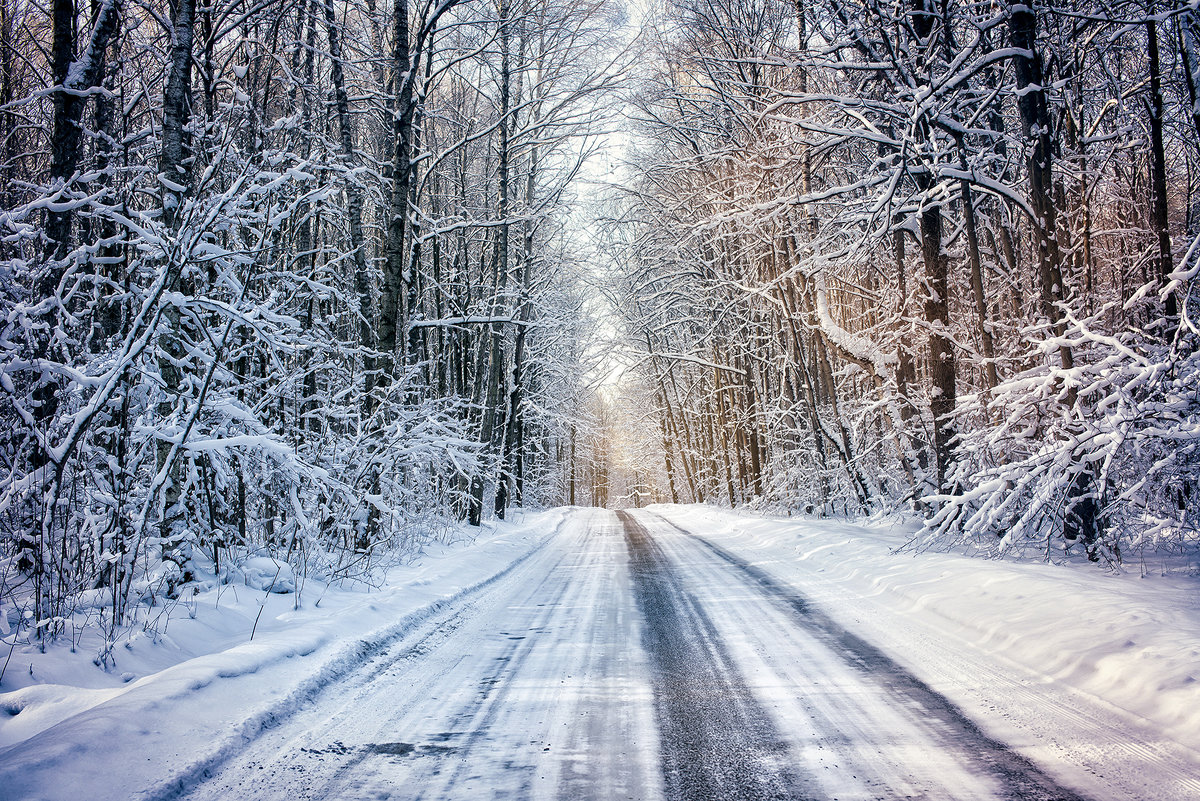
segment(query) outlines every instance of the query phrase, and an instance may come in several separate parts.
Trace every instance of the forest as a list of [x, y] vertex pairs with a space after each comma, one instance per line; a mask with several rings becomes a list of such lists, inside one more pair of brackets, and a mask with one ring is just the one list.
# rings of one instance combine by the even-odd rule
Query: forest
[[1073, 555], [1111, 566], [1144, 549], [1194, 549], [1200, 516], [1200, 7], [1177, 0], [1022, 2], [954, 0], [676, 0], [626, 6], [607, 0], [8, 0], [0, 5], [0, 625], [6, 635], [53, 640], [81, 611], [114, 637], [143, 607], [264, 553], [326, 580], [366, 580], [458, 526], [476, 527], [520, 507], [698, 502], [820, 516], [908, 515], [922, 522], [912, 546]]
[[640, 348], [645, 401], [657, 408], [670, 499], [742, 504], [760, 499], [804, 512], [862, 514], [883, 507], [909, 507], [926, 519], [919, 545], [969, 541], [985, 550], [1074, 548], [1094, 561], [1118, 563], [1124, 548], [1194, 546], [1198, 521], [1196, 244], [1200, 66], [1196, 9], [1182, 4], [801, 2], [784, 3], [696, 2], [669, 6], [652, 29], [653, 66], [634, 100], [641, 141], [625, 204], [610, 234], [620, 251], [618, 295], [630, 347]]

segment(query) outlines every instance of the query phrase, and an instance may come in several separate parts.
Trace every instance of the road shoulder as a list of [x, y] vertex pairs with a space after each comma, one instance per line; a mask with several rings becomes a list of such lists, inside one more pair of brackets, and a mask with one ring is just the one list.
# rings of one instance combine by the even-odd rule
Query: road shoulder
[[[401, 571], [390, 586], [332, 610], [314, 605], [309, 615], [286, 608], [251, 641], [247, 639], [217, 652], [203, 654], [142, 677], [119, 689], [90, 697], [95, 703], [0, 750], [0, 783], [6, 799], [80, 800], [173, 799], [205, 776], [259, 732], [290, 716], [326, 687], [357, 669], [375, 652], [403, 639], [426, 621], [503, 578], [530, 557], [566, 525], [586, 525], [583, 516], [556, 509], [502, 529], [411, 570], [408, 582]], [[1, 695], [12, 725], [27, 711], [36, 714], [41, 710], [12, 697], [38, 690], [36, 686]], [[94, 771], [119, 765], [121, 782], [95, 782]], [[109, 796], [99, 794], [101, 785], [111, 788]]]
[[[785, 584], [799, 588], [840, 624], [855, 631], [958, 706], [988, 734], [1036, 760], [1063, 781], [1100, 797], [1118, 790], [1130, 798], [1200, 799], [1200, 762], [1189, 719], [1200, 706], [1198, 687], [1181, 679], [1182, 688], [1164, 688], [1167, 699], [1129, 709], [1118, 707], [1149, 680], [1126, 658], [1120, 627], [1103, 618], [1127, 598], [1120, 582], [1106, 588], [1103, 575], [1082, 577], [1070, 568], [989, 561], [948, 554], [890, 555], [904, 536], [836, 521], [770, 519], [703, 507], [656, 507], [652, 509], [688, 531], [699, 533]], [[1178, 604], [1142, 613], [1159, 616], [1166, 637], [1182, 637], [1173, 658], [1194, 663], [1199, 650], [1187, 650], [1196, 617]], [[1133, 686], [1112, 700], [1102, 691], [1114, 683], [1105, 673], [1118, 664]], [[1147, 604], [1145, 596], [1134, 594], [1125, 605]], [[1152, 679], [1156, 663], [1143, 659]], [[1170, 598], [1168, 593], [1148, 593], [1154, 599]], [[1135, 636], [1152, 636], [1139, 626]], [[1153, 646], [1170, 650], [1169, 642]]]

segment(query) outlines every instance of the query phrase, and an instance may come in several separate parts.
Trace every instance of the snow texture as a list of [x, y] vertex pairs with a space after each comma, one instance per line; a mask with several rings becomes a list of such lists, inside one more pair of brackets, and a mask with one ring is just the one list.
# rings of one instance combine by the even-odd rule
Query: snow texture
[[[980, 724], [984, 732], [1096, 799], [1200, 799], [1200, 658], [1200, 612], [1195, 577], [1156, 571], [1103, 575], [1089, 565], [977, 559], [954, 553], [896, 552], [915, 533], [911, 527], [800, 518], [771, 519], [699, 506], [658, 506], [641, 518], [660, 516], [741, 558], [785, 586], [792, 586], [844, 627], [881, 650]], [[266, 574], [280, 565], [253, 560], [258, 590], [235, 584], [206, 591], [175, 610], [156, 638], [130, 636], [110, 673], [92, 667], [83, 648], [15, 651], [0, 701], [0, 789], [4, 799], [167, 799], [188, 792], [269, 728], [275, 727], [435, 614], [510, 575], [503, 597], [536, 599], [528, 574], [549, 571], [564, 588], [574, 574], [584, 595], [607, 586], [603, 611], [585, 600], [564, 601], [577, 636], [588, 641], [587, 626], [610, 626], [637, 613], [624, 568], [606, 567], [625, 560], [614, 525], [589, 535], [589, 520], [608, 513], [556, 510], [498, 526], [471, 544], [448, 547], [392, 572], [388, 586], [378, 591], [309, 585], [300, 595], [270, 592]], [[723, 635], [736, 663], [790, 662], [786, 654], [764, 657], [748, 632]], [[560, 691], [541, 675], [532, 696], [554, 708], [555, 693], [587, 694], [579, 678], [563, 677]], [[756, 687], [758, 702], [778, 717], [797, 705], [783, 687]], [[501, 604], [466, 628], [489, 633], [518, 609]], [[630, 685], [621, 691], [628, 704], [648, 704], [645, 689]], [[714, 620], [723, 630], [736, 622], [734, 612], [716, 611]], [[566, 646], [557, 648], [566, 664], [586, 659]], [[574, 726], [565, 715], [551, 716], [555, 726]], [[537, 570], [512, 571], [537, 556]], [[636, 639], [623, 649], [639, 661]], [[119, 783], [108, 780], [113, 766], [120, 766]], [[687, 566], [692, 584], [704, 575]]]
[[[0, 767], [0, 798], [90, 801], [171, 798], [266, 727], [286, 718], [314, 695], [360, 664], [370, 653], [395, 640], [449, 602], [486, 586], [521, 562], [562, 523], [562, 510], [527, 516], [522, 523], [501, 523], [469, 545], [433, 549], [412, 566], [393, 569], [388, 587], [373, 593], [360, 588], [308, 587], [301, 608], [295, 610], [292, 596], [231, 586], [200, 593], [186, 609], [180, 607], [155, 642], [132, 635], [117, 655], [118, 667], [109, 673], [95, 668], [80, 649], [51, 648], [43, 655], [31, 649], [17, 651], [11, 660], [23, 670], [7, 673], [1, 691], [19, 681], [26, 686], [0, 693]], [[120, 765], [119, 787], [97, 777]]]

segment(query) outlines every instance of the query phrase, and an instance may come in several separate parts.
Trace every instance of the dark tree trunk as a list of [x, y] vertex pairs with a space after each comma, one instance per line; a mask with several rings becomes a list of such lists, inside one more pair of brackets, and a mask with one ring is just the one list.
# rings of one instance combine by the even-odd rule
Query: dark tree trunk
[[405, 290], [406, 242], [409, 197], [411, 193], [411, 149], [415, 114], [414, 91], [414, 55], [410, 48], [410, 32], [407, 0], [395, 0], [393, 13], [394, 43], [392, 58], [396, 93], [393, 110], [390, 208], [386, 227], [384, 272], [379, 315], [378, 347], [380, 358], [380, 381], [391, 381], [397, 348], [402, 298]]
[[[989, 391], [994, 390], [998, 382], [994, 343], [987, 311], [987, 304], [983, 281], [980, 247], [973, 193], [970, 182], [964, 179], [960, 183], [961, 199], [968, 244], [968, 259], [970, 270], [970, 279], [975, 303], [976, 321], [979, 332], [983, 355], [986, 361], [985, 366], [986, 386]], [[967, 171], [966, 153], [963, 139], [960, 135], [957, 140], [961, 168]]]
[[948, 261], [943, 249], [942, 237], [943, 219], [940, 207], [930, 205], [923, 210], [920, 217], [923, 259], [925, 268], [925, 320], [932, 325], [929, 337], [929, 365], [932, 388], [930, 406], [934, 422], [934, 444], [938, 492], [944, 493], [948, 490], [947, 479], [949, 470], [954, 458], [953, 438], [955, 434], [952, 420], [956, 402], [956, 365], [952, 342], [947, 334], [949, 330]]
[[[1010, 44], [1019, 51], [1013, 58], [1018, 105], [1023, 135], [1031, 147], [1028, 165], [1031, 205], [1036, 217], [1034, 224], [1039, 265], [1040, 302], [1041, 314], [1059, 338], [1065, 333], [1065, 323], [1062, 312], [1057, 305], [1065, 298], [1058, 238], [1058, 211], [1054, 198], [1052, 176], [1053, 143], [1051, 122], [1044, 84], [1044, 72], [1036, 38], [1036, 16], [1030, 5], [1011, 3], [1009, 24]], [[1068, 369], [1073, 366], [1073, 356], [1068, 346], [1060, 347], [1061, 364]]]
[[[69, 71], [74, 58], [76, 18], [75, 0], [53, 0], [51, 8], [52, 23], [51, 60], [52, 79], [57, 89], [53, 96], [53, 132], [50, 177], [53, 184], [66, 183], [74, 173], [79, 159], [84, 98], [70, 91], [67, 85]], [[64, 259], [70, 245], [73, 214], [69, 209], [52, 209], [47, 213], [46, 230], [47, 244], [46, 257], [47, 262]], [[38, 295], [45, 297], [55, 291], [61, 275], [61, 267], [48, 264], [38, 288]]]
[[[77, 171], [82, 153], [83, 136], [82, 121], [87, 102], [87, 92], [99, 85], [103, 75], [106, 50], [119, 25], [120, 0], [107, 0], [99, 7], [90, 39], [81, 54], [79, 63], [74, 61], [76, 8], [73, 0], [53, 0], [51, 11], [52, 20], [51, 69], [56, 89], [53, 95], [53, 123], [50, 173], [51, 183], [64, 190], [69, 187]], [[46, 239], [42, 271], [35, 284], [35, 292], [40, 299], [55, 294], [64, 273], [64, 262], [72, 246], [73, 211], [69, 207], [48, 210], [45, 229]], [[34, 416], [40, 423], [52, 419], [58, 409], [58, 387], [53, 381], [48, 380], [34, 390]], [[50, 349], [50, 338], [40, 337], [37, 356], [46, 357]], [[35, 462], [43, 458], [37, 454]]]
[[[159, 168], [160, 180], [163, 184], [163, 220], [168, 227], [175, 228], [179, 222], [178, 214], [191, 182], [192, 156], [187, 126], [191, 111], [192, 55], [196, 0], [179, 0], [173, 22], [171, 60], [163, 107], [163, 137]], [[173, 279], [172, 288], [178, 287]]]
[[[508, 282], [509, 217], [509, 144], [510, 80], [508, 4], [503, 0], [499, 6], [500, 76], [500, 92], [497, 191], [497, 224], [492, 256], [494, 290], [491, 308], [492, 321], [488, 327], [488, 351], [485, 399], [480, 437], [486, 455], [494, 465], [495, 490], [493, 509], [497, 517], [503, 517], [508, 501], [507, 474], [503, 458], [508, 418], [504, 411], [504, 381], [506, 357], [504, 350], [504, 328], [497, 319], [506, 307], [503, 301]], [[478, 472], [472, 481], [470, 523], [478, 526], [482, 520], [483, 495], [486, 488], [486, 479]]]
[[[192, 156], [187, 128], [191, 107], [191, 75], [195, 17], [195, 0], [179, 0], [172, 28], [171, 62], [164, 97], [162, 144], [159, 165], [159, 179], [162, 186], [163, 221], [172, 232], [177, 232], [181, 223], [180, 211], [191, 182]], [[165, 389], [164, 399], [158, 406], [159, 417], [163, 422], [182, 409], [182, 373], [180, 365], [185, 356], [181, 335], [181, 318], [178, 305], [170, 304], [163, 317], [163, 329], [159, 336], [159, 369]], [[181, 472], [177, 456], [171, 465], [164, 464], [170, 455], [171, 446], [164, 441], [158, 448], [158, 468], [168, 468], [168, 477], [164, 489], [164, 512], [159, 526], [165, 552], [182, 545], [175, 536], [175, 522], [181, 514]], [[183, 264], [177, 258], [163, 267], [168, 271], [166, 285], [169, 292], [181, 289]], [[188, 558], [185, 554], [177, 557], [183, 567]]]
[[[1031, 143], [1031, 154], [1028, 162], [1031, 205], [1037, 218], [1034, 223], [1039, 263], [1041, 313], [1059, 338], [1066, 333], [1065, 316], [1058, 306], [1066, 297], [1060, 263], [1060, 247], [1057, 239], [1058, 211], [1053, 190], [1052, 173], [1053, 146], [1052, 129], [1044, 82], [1044, 72], [1036, 38], [1036, 17], [1030, 5], [1010, 5], [1009, 31], [1012, 46], [1022, 51], [1013, 57], [1023, 136]], [[1063, 532], [1067, 540], [1081, 539], [1090, 546], [1100, 537], [1100, 506], [1094, 495], [1094, 479], [1091, 465], [1073, 465], [1075, 473], [1066, 493]], [[1063, 369], [1071, 369], [1074, 364], [1072, 349], [1064, 343], [1059, 349]], [[1076, 406], [1078, 402], [1077, 390], [1070, 386], [1066, 392], [1067, 405]]]
[[[359, 339], [364, 351], [364, 417], [369, 419], [374, 410], [373, 387], [376, 366], [373, 354], [374, 336], [370, 278], [366, 256], [366, 246], [362, 220], [363, 201], [359, 188], [351, 181], [346, 184], [347, 213], [355, 279], [354, 284], [359, 306]], [[344, 76], [342, 51], [338, 24], [335, 18], [333, 0], [324, 0], [323, 4], [331, 61], [331, 78], [333, 83], [339, 131], [339, 142], [343, 159], [349, 169], [355, 165], [354, 134]]]
[[[507, 285], [510, 226], [509, 222], [510, 166], [510, 125], [511, 85], [509, 7], [507, 0], [501, 0], [499, 8], [500, 58], [500, 102], [498, 172], [498, 196], [497, 213], [499, 224], [496, 245], [495, 268], [503, 283]], [[489, 451], [499, 457], [496, 475], [496, 490], [494, 498], [494, 510], [497, 518], [503, 518], [508, 501], [509, 478], [504, 458], [505, 442], [508, 432], [508, 421], [514, 411], [502, 405], [504, 362], [502, 329], [498, 329], [493, 338], [495, 359], [494, 364], [496, 398], [493, 413], [500, 418], [494, 429]]]
[[[1156, 269], [1157, 277], [1165, 283], [1174, 269], [1169, 226], [1169, 215], [1167, 195], [1166, 161], [1164, 143], [1164, 102], [1161, 83], [1161, 73], [1157, 30], [1153, 18], [1145, 22], [1148, 44], [1150, 83], [1149, 115], [1151, 138], [1150, 168], [1153, 203], [1153, 222], [1157, 239]], [[1175, 292], [1171, 292], [1166, 296], [1164, 336], [1171, 337], [1174, 332], [1174, 322], [1178, 315], [1178, 303]]]

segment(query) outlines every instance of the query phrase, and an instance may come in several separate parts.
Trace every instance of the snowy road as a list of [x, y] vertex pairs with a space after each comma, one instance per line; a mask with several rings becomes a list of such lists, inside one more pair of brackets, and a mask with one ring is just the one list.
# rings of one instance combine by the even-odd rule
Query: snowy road
[[635, 646], [640, 628], [632, 598], [625, 546], [615, 517], [600, 513], [592, 525], [570, 527], [503, 580], [438, 615], [282, 725], [259, 737], [237, 758], [187, 797], [193, 799], [311, 799], [652, 798], [661, 796], [653, 716], [645, 657]]
[[275, 728], [270, 728], [189, 795], [189, 799], [620, 799], [1075, 799], [1080, 797], [980, 731], [949, 704], [879, 651], [750, 564], [650, 513], [595, 513], [587, 526], [569, 527], [501, 581], [447, 608]]

